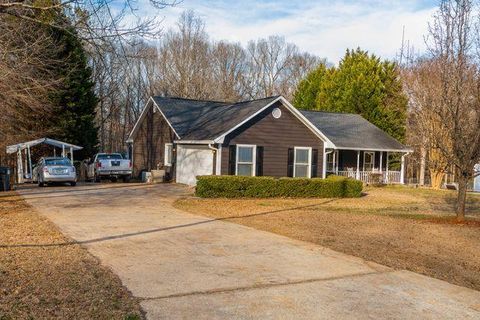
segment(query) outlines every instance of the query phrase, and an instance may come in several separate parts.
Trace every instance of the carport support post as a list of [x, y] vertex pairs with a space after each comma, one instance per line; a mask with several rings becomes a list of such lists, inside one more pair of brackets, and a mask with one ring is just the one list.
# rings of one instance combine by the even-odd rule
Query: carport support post
[[17, 183], [23, 183], [23, 166], [22, 153], [20, 147], [17, 152]]
[[65, 145], [62, 145], [62, 157], [65, 157]]
[[30, 147], [28, 144], [27, 149], [28, 157], [29, 171], [30, 177], [33, 181], [33, 173], [32, 169], [31, 152]]
[[357, 162], [356, 177], [357, 180], [360, 180], [360, 151], [357, 151]]
[[70, 147], [70, 155], [72, 164], [72, 166], [74, 161], [73, 154], [73, 147]]

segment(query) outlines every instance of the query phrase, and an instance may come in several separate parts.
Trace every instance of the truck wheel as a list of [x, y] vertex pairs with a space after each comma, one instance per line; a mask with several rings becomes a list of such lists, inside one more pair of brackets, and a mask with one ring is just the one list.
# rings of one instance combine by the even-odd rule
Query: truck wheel
[[71, 181], [73, 182], [70, 182], [70, 184], [72, 187], [76, 186], [76, 182], [75, 181]]
[[129, 183], [130, 181], [130, 176], [124, 176], [122, 179], [124, 183]]
[[117, 182], [117, 177], [112, 177], [111, 176], [110, 181], [113, 183]]

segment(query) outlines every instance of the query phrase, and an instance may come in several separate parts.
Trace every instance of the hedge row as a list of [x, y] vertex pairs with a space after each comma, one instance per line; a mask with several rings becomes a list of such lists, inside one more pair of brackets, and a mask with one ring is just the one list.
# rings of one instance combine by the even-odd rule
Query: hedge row
[[320, 198], [360, 197], [362, 192], [363, 182], [344, 177], [330, 176], [326, 179], [316, 178], [287, 178], [259, 177], [229, 176], [197, 176], [196, 196], [207, 198], [215, 198], [219, 197], [230, 198], [263, 198], [278, 197], [307, 198], [305, 197]]

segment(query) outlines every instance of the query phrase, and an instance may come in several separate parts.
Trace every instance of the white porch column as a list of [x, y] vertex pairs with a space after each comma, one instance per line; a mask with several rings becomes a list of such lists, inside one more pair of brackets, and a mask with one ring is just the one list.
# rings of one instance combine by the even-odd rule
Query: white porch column
[[23, 170], [24, 178], [28, 172], [28, 156], [27, 149], [25, 149], [24, 162], [24, 168]]
[[385, 181], [385, 179], [383, 177], [383, 151], [381, 151], [380, 154], [380, 158], [379, 171], [382, 175], [381, 178], [383, 184]]
[[336, 153], [334, 149], [333, 151], [333, 156], [332, 154], [333, 159], [332, 166], [332, 171], [335, 171], [336, 163]]
[[360, 151], [357, 151], [357, 163], [356, 178], [358, 180], [360, 180]]
[[326, 172], [327, 160], [326, 162], [327, 155], [325, 145], [323, 146], [323, 150], [322, 167], [322, 178], [325, 179], [326, 177]]
[[388, 185], [389, 181], [389, 154], [387, 150], [386, 155], [386, 177], [385, 181]]
[[380, 170], [378, 171], [383, 172], [383, 152], [384, 151], [380, 152], [380, 161], [379, 168]]
[[335, 172], [337, 176], [338, 174], [338, 163], [339, 159], [337, 158], [340, 158], [336, 155], [338, 155], [338, 150], [335, 150], [336, 157], [335, 168]]
[[62, 145], [62, 157], [65, 157], [65, 145]]
[[403, 154], [401, 158], [401, 166], [400, 179], [400, 183], [403, 184], [404, 184], [405, 167], [405, 154]]
[[73, 147], [70, 147], [70, 154], [72, 165], [73, 165], [74, 158], [73, 157]]

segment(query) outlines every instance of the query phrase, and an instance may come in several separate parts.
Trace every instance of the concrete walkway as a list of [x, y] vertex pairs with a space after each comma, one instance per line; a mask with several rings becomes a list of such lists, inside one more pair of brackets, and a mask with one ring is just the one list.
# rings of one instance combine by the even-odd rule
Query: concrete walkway
[[140, 300], [149, 319], [369, 319], [373, 318], [392, 319], [480, 319], [480, 292], [461, 287], [407, 271], [397, 271], [318, 246], [231, 223], [188, 214], [173, 208], [171, 203], [177, 198], [188, 194], [186, 188], [176, 185], [102, 184], [89, 184], [73, 187], [25, 188], [20, 191], [30, 204], [60, 227], [65, 234], [81, 243], [119, 276], [126, 287]]

